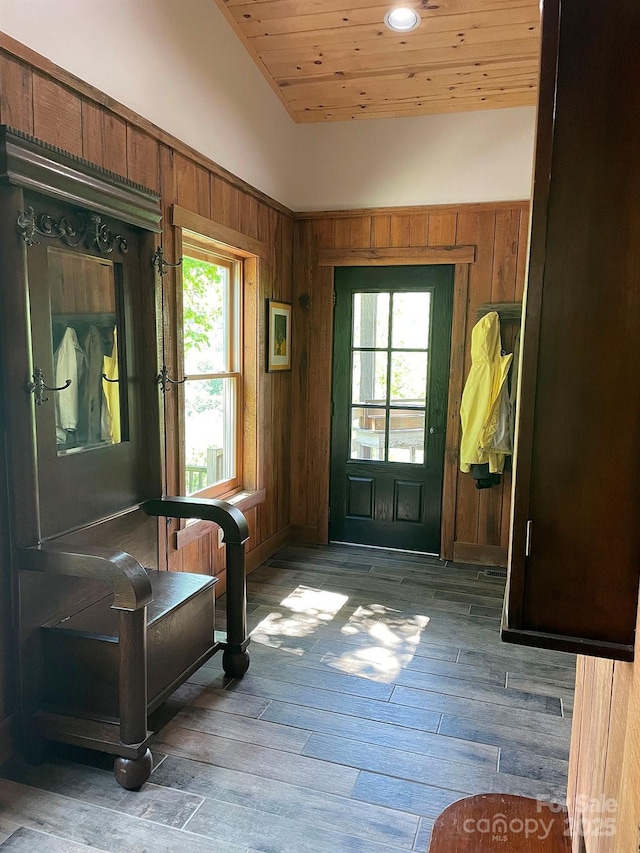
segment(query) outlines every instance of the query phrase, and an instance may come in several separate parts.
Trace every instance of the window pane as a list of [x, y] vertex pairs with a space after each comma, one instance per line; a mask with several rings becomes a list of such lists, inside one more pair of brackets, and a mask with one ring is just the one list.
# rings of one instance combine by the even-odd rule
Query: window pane
[[227, 363], [227, 338], [229, 322], [229, 271], [227, 267], [187, 257], [184, 257], [182, 266], [183, 274], [183, 325], [184, 347], [184, 371], [187, 376], [200, 374], [226, 372], [230, 367]]
[[386, 403], [388, 356], [386, 352], [373, 352], [369, 351], [361, 352], [353, 352], [352, 403]]
[[388, 344], [389, 293], [355, 293], [354, 297], [353, 310], [353, 344], [355, 348], [363, 347], [386, 348]]
[[391, 359], [391, 403], [400, 401], [406, 405], [425, 405], [427, 374], [427, 363], [428, 357], [427, 353], [392, 352]]
[[428, 349], [429, 337], [430, 302], [431, 298], [430, 292], [400, 292], [393, 295], [392, 336], [392, 348]]
[[188, 495], [235, 476], [235, 396], [235, 378], [206, 380], [189, 380], [184, 384], [185, 413], [185, 488]]
[[384, 461], [385, 457], [385, 431], [387, 414], [384, 409], [365, 407], [352, 407], [352, 416], [351, 458]]
[[407, 410], [394, 410], [390, 411], [389, 432], [389, 461], [420, 464], [424, 463], [424, 443], [425, 411]]

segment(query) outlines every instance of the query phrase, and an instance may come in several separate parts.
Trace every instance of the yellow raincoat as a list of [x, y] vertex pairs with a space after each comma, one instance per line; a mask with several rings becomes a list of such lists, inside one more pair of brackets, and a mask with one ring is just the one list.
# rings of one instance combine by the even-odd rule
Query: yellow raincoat
[[107, 410], [106, 422], [103, 428], [103, 438], [111, 440], [114, 444], [121, 442], [120, 395], [119, 387], [117, 383], [118, 377], [118, 361], [117, 328], [114, 327], [112, 356], [104, 356], [103, 363], [103, 389]]
[[500, 408], [500, 394], [507, 377], [513, 354], [502, 356], [499, 320], [497, 312], [489, 312], [473, 327], [471, 345], [472, 364], [463, 393], [461, 403], [461, 414], [462, 436], [460, 456], [460, 470], [469, 473], [471, 465], [488, 463], [490, 473], [502, 473], [506, 453], [492, 449], [492, 442], [498, 423]]

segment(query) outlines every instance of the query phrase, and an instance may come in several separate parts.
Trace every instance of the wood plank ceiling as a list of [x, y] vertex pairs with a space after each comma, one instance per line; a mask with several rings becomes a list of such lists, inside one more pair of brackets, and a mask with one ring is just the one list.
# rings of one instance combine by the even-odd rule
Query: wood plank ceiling
[[539, 0], [409, 0], [401, 5], [412, 7], [421, 15], [421, 25], [410, 33], [395, 33], [384, 27], [384, 14], [399, 1], [361, 0], [215, 0], [296, 122], [311, 122], [394, 117], [529, 105], [536, 103], [539, 42]]

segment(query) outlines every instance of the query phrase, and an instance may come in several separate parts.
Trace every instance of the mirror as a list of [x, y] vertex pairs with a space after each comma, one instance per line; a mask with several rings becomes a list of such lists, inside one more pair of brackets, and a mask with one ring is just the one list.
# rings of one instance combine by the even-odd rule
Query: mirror
[[69, 386], [54, 394], [57, 453], [62, 455], [86, 449], [121, 443], [124, 437], [125, 415], [121, 351], [122, 343], [117, 340], [121, 323], [116, 270], [112, 261], [59, 248], [48, 247], [47, 262], [51, 312], [54, 377], [56, 387], [64, 386], [70, 380]]

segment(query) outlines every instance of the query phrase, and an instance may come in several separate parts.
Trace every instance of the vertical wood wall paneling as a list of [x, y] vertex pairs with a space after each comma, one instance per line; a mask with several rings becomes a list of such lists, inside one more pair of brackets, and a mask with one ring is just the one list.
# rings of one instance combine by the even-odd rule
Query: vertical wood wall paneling
[[84, 158], [126, 178], [128, 169], [127, 160], [127, 127], [126, 122], [116, 116], [107, 114], [93, 102], [85, 98], [82, 102], [82, 119], [83, 153]]
[[[272, 449], [272, 415], [274, 380], [275, 374], [267, 374], [263, 389], [262, 403], [264, 415], [262, 425], [262, 436], [264, 453], [263, 460], [263, 468], [264, 486], [267, 493], [273, 494], [275, 478]], [[264, 288], [264, 298], [262, 307], [263, 315], [263, 321], [266, 327], [266, 299], [275, 298], [276, 291], [275, 274], [275, 267], [272, 256], [261, 261], [261, 277]], [[267, 502], [258, 508], [257, 517], [257, 529], [260, 540], [266, 539], [271, 526], [272, 510], [271, 502]], [[268, 209], [263, 209], [260, 240], [272, 246], [275, 239], [275, 218]], [[266, 363], [262, 368], [266, 370]]]
[[[640, 763], [640, 643], [640, 611], [639, 607], [636, 634], [636, 662], [632, 664], [585, 657], [578, 657], [575, 703], [569, 769], [568, 806], [574, 828], [573, 853], [628, 853], [637, 849], [640, 820], [640, 788], [637, 783]], [[615, 833], [607, 831], [595, 832], [601, 820], [612, 820]], [[581, 823], [585, 832], [583, 841], [577, 835], [577, 829]], [[600, 811], [600, 804], [605, 804], [610, 810]]]
[[122, 118], [110, 113], [102, 112], [103, 141], [102, 142], [104, 167], [121, 175], [126, 175], [127, 171], [127, 124]]
[[445, 458], [443, 486], [441, 555], [444, 559], [453, 560], [454, 554], [460, 440], [461, 436], [460, 413], [460, 405], [465, 376], [464, 372], [465, 354], [467, 338], [467, 309], [469, 282], [469, 265], [458, 265], [456, 269], [452, 321], [451, 349], [447, 411]]
[[309, 342], [308, 400], [316, 406], [307, 424], [307, 434], [313, 450], [309, 455], [309, 463], [307, 487], [307, 513], [309, 518], [316, 519], [319, 540], [326, 543], [328, 538], [329, 479], [328, 470], [330, 451], [333, 320], [333, 293], [334, 277], [332, 267], [322, 267], [317, 270], [317, 284], [313, 298]]
[[69, 89], [49, 78], [36, 73], [33, 77], [33, 132], [35, 136], [80, 157], [83, 155], [82, 142], [82, 99]]
[[[516, 284], [515, 280], [517, 259], [520, 211], [516, 210], [500, 210], [496, 212], [495, 225], [493, 263], [490, 302], [508, 302], [515, 301]], [[489, 545], [495, 544], [508, 545], [501, 542], [501, 523], [504, 504], [509, 515], [509, 497], [511, 490], [511, 459], [506, 462], [506, 469], [501, 479], [500, 485], [480, 491], [479, 499], [478, 542]], [[506, 352], [513, 352], [512, 344], [515, 338], [514, 323], [501, 323], [502, 348]]]
[[240, 218], [239, 214], [240, 202], [239, 198], [240, 194], [237, 188], [232, 186], [227, 182], [223, 182], [222, 189], [222, 199], [223, 221], [225, 225], [236, 230], [240, 230]]
[[429, 215], [428, 228], [428, 245], [434, 246], [443, 245], [456, 245], [457, 216], [455, 213], [447, 213], [439, 214], [433, 213]]
[[[103, 113], [93, 102], [85, 100], [82, 103], [82, 141], [83, 157], [100, 166], [104, 167], [104, 136], [102, 120], [103, 118]], [[124, 162], [126, 165], [126, 154], [125, 152]], [[126, 132], [125, 134], [125, 145], [126, 143]]]
[[371, 247], [380, 246], [391, 246], [391, 215], [383, 215], [372, 216]]
[[308, 455], [311, 450], [306, 434], [309, 412], [308, 382], [309, 362], [308, 342], [313, 288], [312, 273], [316, 256], [314, 223], [303, 221], [294, 224], [293, 237], [294, 290], [292, 298], [292, 366], [293, 374], [292, 393], [294, 404], [291, 409], [292, 429], [291, 460], [291, 503], [290, 524], [295, 538], [315, 540], [317, 533], [315, 527], [311, 536], [305, 533], [308, 522], [306, 503]]
[[29, 134], [33, 134], [34, 121], [33, 110], [33, 77], [31, 71], [26, 65], [3, 54], [0, 54], [0, 123], [6, 124]]
[[[491, 301], [491, 289], [493, 269], [493, 256], [495, 229], [495, 213], [461, 213], [458, 218], [457, 240], [476, 244], [476, 261], [469, 269], [469, 295], [467, 311], [464, 374], [465, 381], [471, 366], [471, 350], [470, 346], [472, 330], [476, 323], [477, 305]], [[480, 491], [476, 490], [473, 478], [457, 470], [458, 479], [455, 530], [455, 541], [466, 543], [486, 542], [485, 530], [479, 530], [482, 495]]]
[[[468, 277], [456, 276], [450, 386], [450, 410], [445, 467], [445, 509], [449, 516], [443, 519], [443, 554], [452, 559], [453, 542], [462, 543], [467, 559], [506, 561], [510, 499], [510, 476], [507, 472], [500, 486], [479, 494], [472, 478], [458, 471], [459, 436], [453, 436], [452, 407], [457, 405], [470, 365], [470, 333], [476, 321], [477, 306], [483, 302], [516, 300], [522, 297], [527, 243], [528, 205], [523, 203], [415, 209], [410, 208], [316, 215], [295, 222], [294, 304], [294, 321], [296, 328], [295, 361], [296, 379], [293, 394], [295, 467], [292, 472], [292, 532], [301, 539], [327, 540], [326, 498], [329, 486], [329, 428], [332, 321], [332, 297], [328, 304], [324, 297], [331, 294], [331, 268], [318, 268], [317, 249], [476, 245], [476, 262], [468, 267]], [[505, 345], [511, 346], [517, 323], [505, 330]], [[306, 514], [300, 500], [306, 488]], [[306, 371], [306, 382], [298, 371]]]
[[[275, 524], [270, 534], [289, 526], [290, 506], [291, 463], [290, 456], [290, 432], [280, 429], [277, 434], [276, 458], [278, 459], [278, 484], [276, 494], [276, 515]], [[280, 297], [282, 301], [292, 303], [293, 273], [293, 221], [280, 216], [280, 247], [279, 251], [280, 265]], [[292, 373], [281, 373], [279, 382], [280, 398], [279, 409], [273, 412], [277, 423], [284, 412], [291, 412], [292, 388]]]
[[127, 128], [127, 177], [131, 180], [158, 192], [160, 187], [159, 162], [159, 145], [157, 141], [147, 134], [128, 123]]

